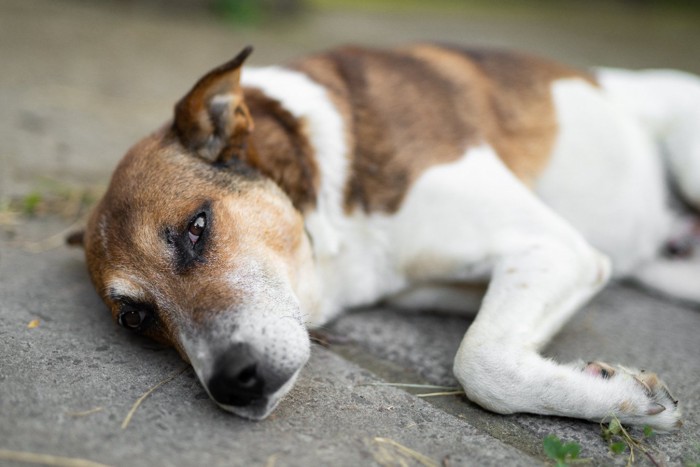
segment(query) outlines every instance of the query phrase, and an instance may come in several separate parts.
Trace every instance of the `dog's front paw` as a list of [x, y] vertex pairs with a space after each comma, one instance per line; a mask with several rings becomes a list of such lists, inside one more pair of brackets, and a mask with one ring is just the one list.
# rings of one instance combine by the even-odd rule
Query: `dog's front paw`
[[614, 366], [599, 362], [589, 362], [583, 368], [583, 372], [597, 378], [605, 380], [606, 385], [615, 386], [616, 391], [621, 398], [615, 405], [612, 415], [617, 416], [622, 423], [643, 426], [648, 425], [659, 431], [670, 431], [678, 429], [682, 426], [681, 411], [678, 405], [678, 400], [673, 396], [664, 382], [654, 373], [627, 368], [619, 365]]

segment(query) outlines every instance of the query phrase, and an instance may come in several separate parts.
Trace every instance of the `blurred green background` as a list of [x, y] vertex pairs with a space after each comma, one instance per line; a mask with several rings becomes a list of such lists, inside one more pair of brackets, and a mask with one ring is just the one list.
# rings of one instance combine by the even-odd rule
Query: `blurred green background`
[[378, 11], [404, 13], [409, 12], [415, 13], [440, 11], [453, 13], [464, 12], [487, 12], [498, 13], [536, 11], [552, 13], [578, 11], [590, 11], [604, 13], [613, 9], [626, 10], [633, 14], [655, 14], [673, 12], [682, 14], [700, 11], [700, 1], [694, 0], [433, 0], [429, 1], [423, 0], [110, 0], [131, 3], [150, 4], [158, 8], [203, 9], [238, 23], [253, 23], [272, 18], [277, 18], [323, 10], [336, 10], [341, 9], [374, 12]]

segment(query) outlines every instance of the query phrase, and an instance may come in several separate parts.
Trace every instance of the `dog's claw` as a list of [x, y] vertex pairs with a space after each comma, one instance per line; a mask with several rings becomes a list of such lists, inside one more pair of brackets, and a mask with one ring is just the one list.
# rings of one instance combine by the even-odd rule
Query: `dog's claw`
[[[645, 381], [639, 376], [634, 375], [633, 377], [644, 389], [645, 393], [649, 396], [653, 396], [653, 392], [649, 384]], [[654, 376], [655, 378], [655, 375], [651, 375]]]

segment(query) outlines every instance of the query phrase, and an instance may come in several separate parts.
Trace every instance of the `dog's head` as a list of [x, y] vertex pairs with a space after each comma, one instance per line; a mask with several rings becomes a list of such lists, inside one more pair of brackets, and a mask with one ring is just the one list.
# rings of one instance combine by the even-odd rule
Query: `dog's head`
[[106, 194], [92, 214], [83, 238], [89, 272], [96, 288], [121, 326], [176, 347], [180, 354], [191, 363], [208, 393], [221, 407], [248, 418], [259, 419], [266, 416], [290, 388], [309, 355], [309, 340], [305, 325], [305, 305], [313, 300], [308, 291], [314, 275], [309, 241], [305, 233], [302, 216], [276, 184], [243, 161], [254, 125], [239, 84], [240, 66], [251, 50], [247, 49], [230, 62], [206, 74], [176, 106], [173, 121], [135, 145], [118, 165]]

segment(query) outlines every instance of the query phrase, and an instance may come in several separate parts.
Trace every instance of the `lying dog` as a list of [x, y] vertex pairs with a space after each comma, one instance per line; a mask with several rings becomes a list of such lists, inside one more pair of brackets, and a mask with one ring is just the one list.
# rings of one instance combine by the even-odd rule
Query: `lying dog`
[[[700, 79], [677, 72], [582, 71], [521, 54], [421, 45], [391, 51], [343, 48], [310, 56], [284, 67], [240, 70], [251, 49], [205, 75], [176, 106], [173, 120], [132, 148], [117, 167], [108, 190], [91, 217], [83, 239], [91, 280], [120, 325], [173, 346], [190, 362], [210, 396], [222, 408], [252, 419], [264, 419], [289, 391], [310, 353], [308, 329], [323, 324], [345, 309], [399, 297], [403, 305], [426, 306], [426, 292], [439, 308], [441, 297], [455, 297], [465, 283], [490, 283], [479, 310], [454, 359], [454, 373], [471, 401], [497, 413], [525, 412], [600, 420], [615, 414], [622, 422], [671, 431], [681, 425], [678, 403], [655, 374], [594, 362], [562, 365], [540, 356], [539, 349], [612, 277], [628, 277], [675, 297], [700, 303], [700, 269], [691, 256], [670, 258], [662, 253], [667, 242], [692, 235], [694, 218], [678, 215], [669, 208], [671, 180], [688, 206], [700, 209]], [[421, 291], [421, 300], [411, 301], [406, 292]]]

